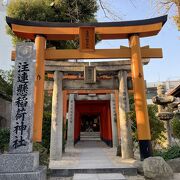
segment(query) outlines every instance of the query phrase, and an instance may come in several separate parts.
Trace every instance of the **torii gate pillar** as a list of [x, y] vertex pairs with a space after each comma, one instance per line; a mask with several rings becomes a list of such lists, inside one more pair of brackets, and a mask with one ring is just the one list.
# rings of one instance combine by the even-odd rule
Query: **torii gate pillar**
[[149, 121], [148, 114], [146, 97], [145, 90], [145, 86], [144, 79], [142, 62], [141, 58], [141, 54], [140, 43], [138, 34], [134, 34], [130, 36], [129, 41], [130, 46], [131, 50], [131, 61], [132, 59], [131, 66], [132, 78], [133, 82], [134, 96], [135, 105], [136, 117], [137, 130], [139, 143], [140, 153], [141, 160], [142, 160], [148, 157], [152, 156], [151, 138]]
[[41, 142], [42, 140], [42, 126], [43, 114], [44, 96], [44, 85], [45, 67], [45, 60], [46, 40], [44, 36], [37, 35], [35, 39], [36, 51], [36, 74], [35, 79], [34, 98], [34, 127], [33, 140], [36, 142]]

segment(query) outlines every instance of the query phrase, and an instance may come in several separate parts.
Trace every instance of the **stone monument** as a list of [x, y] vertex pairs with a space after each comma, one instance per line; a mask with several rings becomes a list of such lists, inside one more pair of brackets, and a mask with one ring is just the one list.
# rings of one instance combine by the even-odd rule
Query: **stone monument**
[[33, 146], [32, 136], [33, 132], [33, 124], [34, 102], [34, 89], [35, 67], [35, 54], [34, 47], [33, 43], [26, 42], [24, 43], [19, 43], [16, 48], [17, 55], [16, 56], [14, 76], [13, 92], [12, 107], [11, 122], [10, 137], [9, 152], [6, 154], [0, 154], [0, 180], [26, 180], [24, 179], [31, 180], [29, 179], [38, 180], [46, 180], [46, 167], [39, 167], [39, 153], [32, 150]]

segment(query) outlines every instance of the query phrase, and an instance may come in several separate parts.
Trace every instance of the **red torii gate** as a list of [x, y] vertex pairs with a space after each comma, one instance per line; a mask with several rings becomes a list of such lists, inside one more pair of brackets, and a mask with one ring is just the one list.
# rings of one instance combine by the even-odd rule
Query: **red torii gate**
[[[22, 21], [8, 17], [6, 19], [14, 34], [21, 38], [34, 40], [36, 45], [36, 69], [35, 92], [34, 122], [34, 141], [41, 141], [42, 135], [42, 120], [44, 96], [44, 72], [45, 74], [44, 61], [48, 60], [81, 59], [101, 59], [132, 58], [131, 67], [134, 92], [137, 126], [140, 149], [141, 159], [151, 156], [151, 145], [150, 141], [151, 139], [147, 107], [143, 70], [141, 58], [162, 58], [162, 49], [140, 48], [140, 38], [157, 35], [166, 21], [168, 16], [163, 16], [151, 19], [135, 21], [118, 22], [100, 23], [67, 23], [45, 22]], [[129, 48], [113, 49], [95, 49], [95, 33], [102, 39], [129, 39]], [[80, 40], [80, 49], [76, 50], [62, 50], [46, 49], [46, 40], [75, 40], [78, 36]], [[15, 53], [13, 53], [14, 57]]]

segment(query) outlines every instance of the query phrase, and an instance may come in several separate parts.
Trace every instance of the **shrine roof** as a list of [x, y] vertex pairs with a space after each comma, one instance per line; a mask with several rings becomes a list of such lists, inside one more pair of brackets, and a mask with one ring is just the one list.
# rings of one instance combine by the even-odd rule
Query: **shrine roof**
[[145, 37], [152, 36], [158, 34], [158, 33], [167, 20], [167, 15], [158, 17], [154, 18], [148, 19], [129, 21], [113, 22], [106, 22], [84, 23], [72, 23], [56, 22], [34, 21], [28, 21], [20, 20], [8, 17], [6, 17], [6, 21], [7, 23], [11, 28], [14, 33], [19, 37], [32, 40], [34, 39], [36, 35], [44, 35], [47, 39], [52, 40], [72, 40], [76, 38], [79, 34], [79, 28], [82, 27], [94, 27], [95, 29], [95, 33], [99, 35], [101, 39], [121, 39], [128, 38], [130, 34], [135, 34], [135, 33], [139, 34], [140, 37]]
[[168, 95], [171, 95], [176, 97], [180, 97], [180, 84], [177, 86], [169, 92], [168, 91]]

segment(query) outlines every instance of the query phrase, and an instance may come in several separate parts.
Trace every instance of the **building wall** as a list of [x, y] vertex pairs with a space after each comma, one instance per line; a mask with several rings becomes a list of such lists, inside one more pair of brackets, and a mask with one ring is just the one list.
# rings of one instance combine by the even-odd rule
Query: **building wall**
[[11, 107], [11, 102], [3, 99], [1, 97], [0, 100], [0, 128], [8, 128], [10, 127], [11, 113], [11, 109], [12, 105]]

